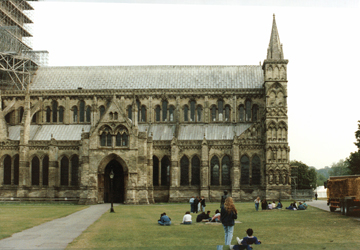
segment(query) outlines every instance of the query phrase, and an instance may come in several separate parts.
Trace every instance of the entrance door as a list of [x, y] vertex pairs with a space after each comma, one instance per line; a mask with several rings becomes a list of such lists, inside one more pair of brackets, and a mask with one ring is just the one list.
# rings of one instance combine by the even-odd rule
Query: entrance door
[[105, 169], [104, 180], [104, 202], [106, 203], [110, 203], [111, 201], [111, 185], [110, 174], [111, 170], [113, 170], [114, 176], [112, 186], [113, 202], [116, 203], [123, 203], [125, 199], [125, 190], [124, 173], [123, 168], [119, 162], [115, 160], [111, 160], [108, 164]]

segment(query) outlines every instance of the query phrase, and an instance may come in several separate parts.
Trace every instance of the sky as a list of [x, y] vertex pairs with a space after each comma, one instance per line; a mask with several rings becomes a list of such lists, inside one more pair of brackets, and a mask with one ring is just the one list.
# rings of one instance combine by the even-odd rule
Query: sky
[[98, 1], [84, 0], [46, 0], [33, 3], [34, 8], [33, 15], [33, 50], [49, 50], [49, 66], [145, 65], [257, 65], [265, 60], [270, 37], [273, 15], [275, 14], [280, 40], [283, 45], [284, 57], [289, 60], [288, 69], [288, 109], [290, 160], [296, 160], [317, 168], [323, 168], [348, 157], [350, 153], [356, 151], [355, 135], [360, 117], [359, 107], [360, 81], [358, 75], [360, 64], [360, 9], [358, 0], [327, 1], [315, 0], [298, 1], [286, 0], [267, 1], [263, 0], [244, 1], [232, 0], [172, 0], [117, 0]]

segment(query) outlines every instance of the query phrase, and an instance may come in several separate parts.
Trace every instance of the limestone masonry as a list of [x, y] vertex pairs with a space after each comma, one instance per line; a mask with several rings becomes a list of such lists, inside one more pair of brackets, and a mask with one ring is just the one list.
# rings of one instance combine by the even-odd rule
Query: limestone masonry
[[[114, 202], [130, 204], [147, 204], [157, 202], [184, 202], [194, 195], [204, 196], [209, 201], [218, 201], [225, 188], [238, 201], [252, 200], [259, 196], [271, 199], [290, 198], [291, 192], [289, 157], [287, 103], [287, 59], [285, 61], [274, 17], [267, 57], [261, 65], [241, 66], [142, 66], [66, 67], [39, 67], [26, 90], [1, 90], [0, 125], [0, 200], [76, 201], [81, 204], [110, 203], [112, 186]], [[111, 170], [114, 174], [113, 186], [109, 176]]]

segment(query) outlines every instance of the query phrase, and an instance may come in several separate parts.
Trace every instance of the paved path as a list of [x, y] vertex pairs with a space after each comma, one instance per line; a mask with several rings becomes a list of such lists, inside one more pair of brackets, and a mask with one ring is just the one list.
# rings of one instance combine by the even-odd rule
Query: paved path
[[[325, 200], [314, 200], [310, 202], [306, 202], [308, 205], [319, 208], [326, 211], [330, 212], [330, 210], [328, 206], [327, 205], [327, 201]], [[360, 217], [358, 216], [356, 217], [352, 216], [348, 216], [356, 220], [359, 220], [360, 222]], [[340, 214], [340, 210], [338, 208], [334, 213]]]
[[56, 219], [12, 235], [10, 238], [0, 240], [0, 249], [4, 250], [11, 249], [63, 249], [77, 237], [87, 228], [97, 220], [104, 213], [110, 209], [109, 204], [97, 204], [62, 218]]

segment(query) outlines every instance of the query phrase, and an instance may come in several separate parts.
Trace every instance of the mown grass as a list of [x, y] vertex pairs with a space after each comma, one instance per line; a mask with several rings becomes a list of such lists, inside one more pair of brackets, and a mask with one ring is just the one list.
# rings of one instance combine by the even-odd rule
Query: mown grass
[[58, 218], [63, 217], [83, 209], [88, 206], [82, 206], [70, 204], [57, 204], [49, 203], [45, 204], [33, 203], [0, 203], [0, 239], [4, 238], [9, 237], [13, 234], [24, 230]]
[[[189, 210], [189, 204], [155, 204], [157, 205], [139, 206], [120, 205], [115, 207], [115, 213], [106, 213], [68, 246], [68, 248], [95, 249], [210, 249], [216, 249], [216, 245], [224, 244], [224, 231], [222, 225], [207, 225], [203, 223], [195, 223], [195, 215], [193, 215], [193, 225], [180, 225], [184, 213]], [[239, 225], [235, 223], [234, 234], [232, 244], [236, 243], [236, 236], [242, 237], [246, 236], [245, 232], [246, 228], [253, 228], [255, 236], [262, 240], [262, 245], [253, 247], [255, 249], [293, 249], [360, 249], [360, 222], [336, 213], [327, 212], [310, 206], [307, 211], [294, 211], [284, 210], [262, 211], [256, 212], [253, 203], [237, 203]], [[160, 214], [165, 211], [171, 217], [173, 225], [164, 227], [157, 224]], [[219, 207], [218, 203], [210, 203], [206, 208], [213, 212]]]

